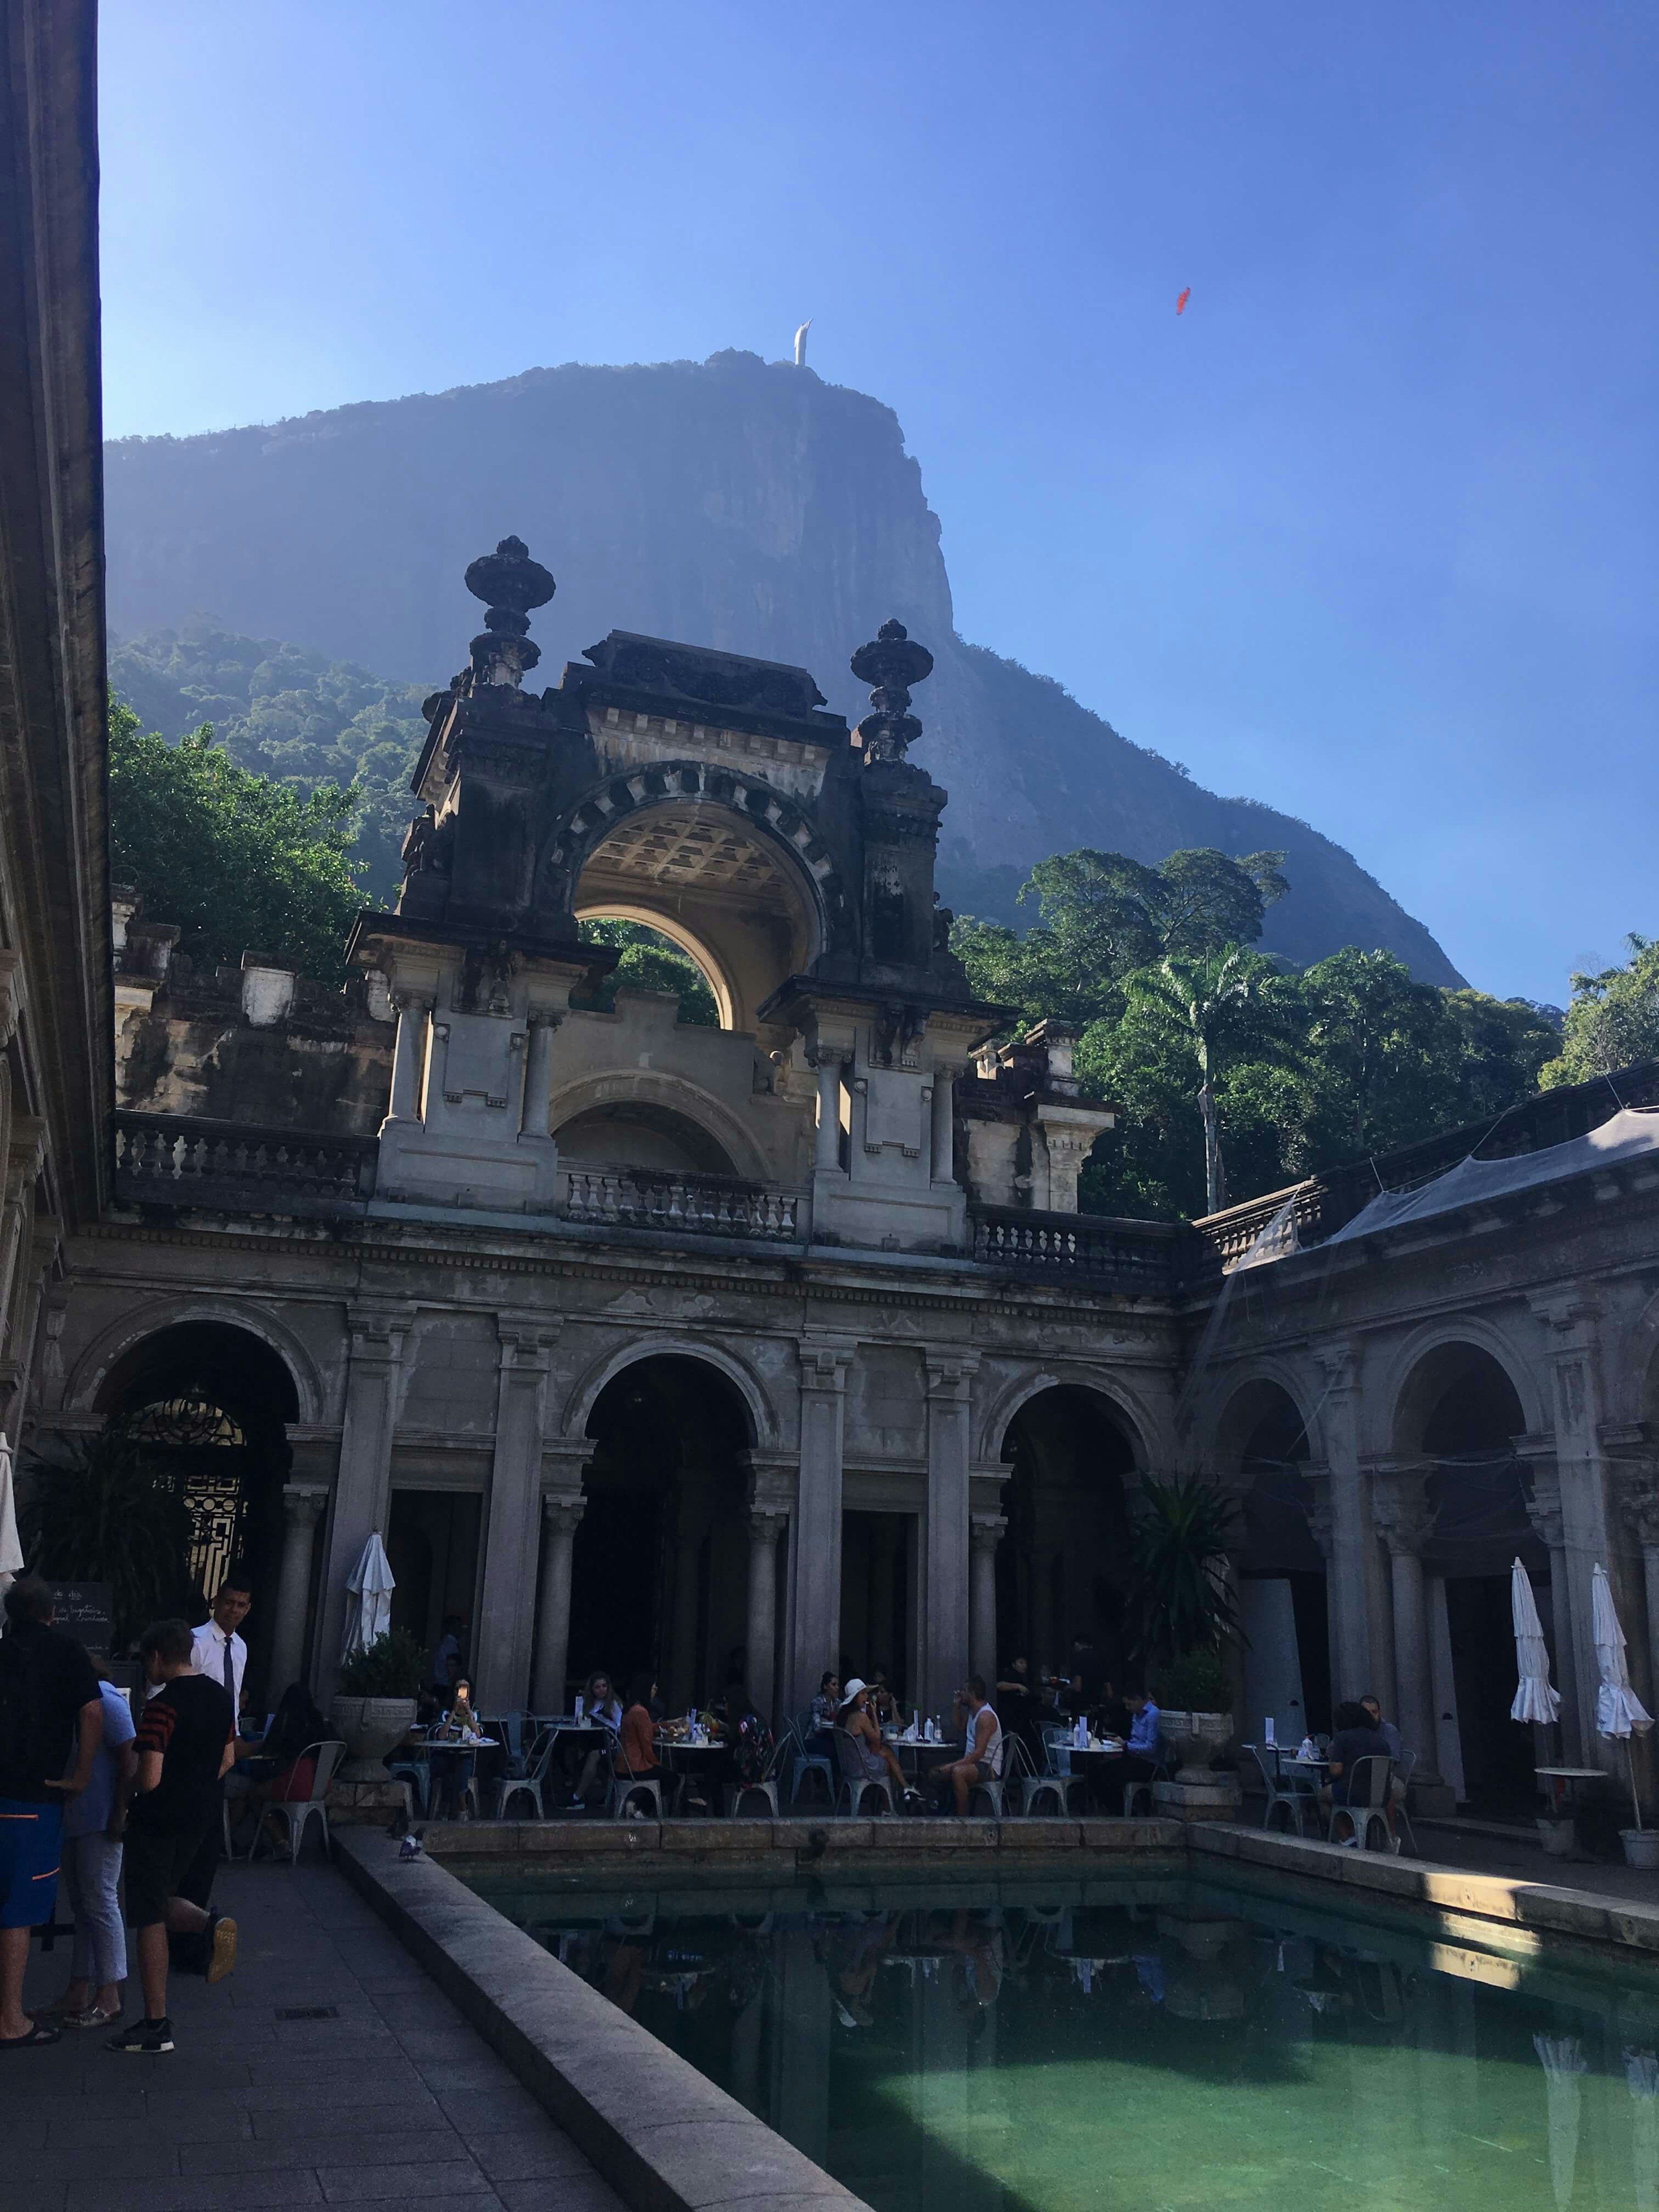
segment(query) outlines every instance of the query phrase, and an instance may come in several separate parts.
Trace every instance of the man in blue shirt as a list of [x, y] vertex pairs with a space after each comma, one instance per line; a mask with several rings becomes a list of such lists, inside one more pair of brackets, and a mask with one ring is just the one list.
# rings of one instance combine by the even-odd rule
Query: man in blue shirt
[[1152, 1779], [1162, 1758], [1160, 1710], [1147, 1694], [1139, 1691], [1126, 1692], [1125, 1702], [1132, 1718], [1126, 1753], [1115, 1777], [1124, 1784]]

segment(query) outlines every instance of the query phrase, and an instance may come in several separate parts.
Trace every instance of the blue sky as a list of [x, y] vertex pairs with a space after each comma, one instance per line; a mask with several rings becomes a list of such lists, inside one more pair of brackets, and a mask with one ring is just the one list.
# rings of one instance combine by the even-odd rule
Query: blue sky
[[1185, 762], [1199, 781], [1299, 813], [1355, 852], [1483, 988], [1564, 1000], [1571, 967], [1616, 957], [1626, 930], [1658, 933], [1659, 744], [1655, 744], [1659, 10], [1593, 0], [1414, 4], [944, 5], [492, 4], [106, 0], [102, 13], [106, 403], [109, 434], [186, 432], [512, 374], [531, 365], [698, 357], [733, 344], [778, 359], [808, 313], [813, 367], [895, 406], [941, 523], [962, 633], [1057, 678], [1133, 739]]

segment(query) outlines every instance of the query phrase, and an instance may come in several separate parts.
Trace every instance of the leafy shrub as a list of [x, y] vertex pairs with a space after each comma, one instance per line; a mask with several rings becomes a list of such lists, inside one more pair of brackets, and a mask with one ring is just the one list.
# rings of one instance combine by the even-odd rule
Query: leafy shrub
[[192, 1597], [187, 1565], [191, 1531], [190, 1510], [176, 1475], [134, 1440], [115, 1430], [30, 1455], [26, 1463], [33, 1492], [19, 1516], [21, 1540], [31, 1567], [54, 1581], [107, 1583], [112, 1588], [116, 1650], [123, 1650], [154, 1620], [190, 1611]]
[[1172, 1711], [1225, 1712], [1231, 1705], [1230, 1688], [1222, 1659], [1215, 1650], [1200, 1649], [1188, 1651], [1166, 1663], [1154, 1673], [1158, 1704]]
[[340, 1693], [352, 1697], [416, 1698], [425, 1679], [429, 1655], [407, 1629], [393, 1629], [381, 1635], [364, 1649], [354, 1653], [341, 1667], [339, 1680]]

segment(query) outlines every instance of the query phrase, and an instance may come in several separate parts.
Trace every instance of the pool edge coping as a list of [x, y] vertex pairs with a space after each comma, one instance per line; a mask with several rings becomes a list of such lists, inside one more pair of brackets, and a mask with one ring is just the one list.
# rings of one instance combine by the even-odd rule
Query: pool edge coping
[[[865, 2203], [588, 1984], [431, 1857], [402, 1860], [398, 1842], [377, 1832], [343, 1827], [335, 1836], [337, 1861], [348, 1879], [633, 2212], [717, 2212], [724, 2205], [750, 2212], [800, 2212], [805, 2199], [831, 2212], [871, 2212]], [[725, 2191], [705, 2185], [717, 2176], [732, 2184]]]

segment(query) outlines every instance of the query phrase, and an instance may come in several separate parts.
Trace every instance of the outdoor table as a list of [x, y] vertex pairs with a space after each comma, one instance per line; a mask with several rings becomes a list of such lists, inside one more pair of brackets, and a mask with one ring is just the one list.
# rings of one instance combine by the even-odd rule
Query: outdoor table
[[1564, 1766], [1540, 1766], [1534, 1768], [1534, 1772], [1549, 1799], [1553, 1814], [1564, 1818], [1565, 1810], [1582, 1799], [1586, 1784], [1606, 1782], [1610, 1778], [1604, 1770]]
[[[467, 1784], [475, 1778], [477, 1753], [500, 1747], [500, 1740], [485, 1737], [466, 1740], [447, 1738], [436, 1734], [428, 1734], [424, 1746], [429, 1772], [431, 1769], [433, 1754], [452, 1754], [459, 1760], [465, 1760], [465, 1766], [457, 1765], [444, 1781], [442, 1795], [446, 1801], [453, 1794], [459, 1810]], [[435, 1773], [432, 1778], [435, 1789], [440, 1778]]]
[[965, 1755], [962, 1745], [954, 1741], [936, 1741], [884, 1735], [884, 1742], [897, 1759], [902, 1771], [921, 1782], [933, 1767], [957, 1760]]

